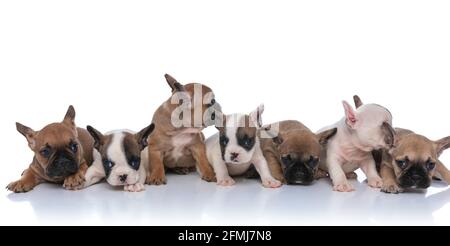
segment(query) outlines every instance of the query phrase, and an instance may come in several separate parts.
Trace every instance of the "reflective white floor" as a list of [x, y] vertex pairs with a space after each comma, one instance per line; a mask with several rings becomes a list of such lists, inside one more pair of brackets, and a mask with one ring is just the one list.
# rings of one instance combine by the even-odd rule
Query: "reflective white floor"
[[168, 175], [168, 185], [159, 187], [147, 186], [146, 191], [141, 193], [128, 193], [115, 189], [104, 183], [77, 192], [67, 191], [57, 185], [47, 184], [40, 185], [31, 192], [23, 194], [14, 194], [4, 191], [0, 198], [1, 207], [0, 214], [0, 224], [5, 225], [433, 225], [450, 225], [450, 191], [444, 183], [437, 182], [427, 191], [393, 195], [385, 194], [368, 187], [363, 180], [353, 182], [358, 191], [351, 193], [342, 193], [332, 192], [329, 180], [321, 180], [310, 186], [285, 186], [280, 189], [266, 189], [261, 187], [257, 180], [238, 179], [236, 186], [225, 188], [201, 181], [195, 173], [186, 176]]

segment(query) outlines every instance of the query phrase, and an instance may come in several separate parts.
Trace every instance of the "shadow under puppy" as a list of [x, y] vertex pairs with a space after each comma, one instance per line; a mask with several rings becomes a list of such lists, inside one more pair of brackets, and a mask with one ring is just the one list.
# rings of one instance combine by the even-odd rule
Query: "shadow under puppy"
[[[414, 188], [425, 189], [429, 187], [434, 176], [444, 179], [450, 185], [450, 172], [438, 158], [444, 150], [450, 147], [450, 136], [434, 141], [407, 129], [395, 128], [396, 133], [394, 146], [389, 150], [385, 150], [374, 151], [374, 157], [380, 169], [380, 174], [383, 180], [381, 191], [387, 193], [398, 193], [402, 192], [407, 188]], [[356, 108], [362, 107], [363, 103], [359, 97], [355, 95], [354, 100]]]
[[261, 104], [257, 109], [248, 115], [239, 114], [221, 115], [222, 121], [222, 125], [216, 125], [219, 132], [207, 139], [206, 144], [207, 157], [214, 169], [216, 176], [218, 185], [227, 186], [233, 185], [235, 182], [231, 176], [237, 176], [245, 174], [253, 165], [261, 178], [263, 186], [269, 188], [276, 188], [281, 186], [281, 182], [273, 178], [268, 167], [260, 146], [259, 129], [262, 124], [261, 116], [265, 107]]
[[288, 184], [298, 184], [307, 185], [312, 183], [318, 174], [318, 169], [321, 150], [328, 140], [336, 134], [338, 128], [332, 128], [316, 135], [300, 122], [293, 120], [286, 120], [262, 127], [272, 138], [261, 138], [261, 148], [274, 178]]
[[15, 192], [25, 192], [29, 191], [39, 184], [44, 182], [57, 183], [62, 183], [64, 188], [71, 190], [79, 189], [84, 181], [84, 175], [92, 161], [93, 140], [85, 129], [77, 128], [75, 124], [75, 109], [70, 105], [62, 123], [53, 123], [46, 126], [39, 131], [35, 131], [30, 128], [19, 123], [16, 123], [17, 130], [27, 139], [29, 148], [34, 152], [34, 156], [29, 168], [24, 171], [21, 177], [18, 181], [12, 182], [7, 186], [7, 189]]
[[149, 171], [146, 181], [147, 184], [160, 185], [166, 183], [165, 168], [171, 169], [180, 174], [187, 174], [191, 169], [196, 167], [202, 179], [210, 182], [215, 181], [215, 174], [207, 159], [204, 141], [205, 140], [202, 130], [208, 126], [215, 124], [216, 112], [220, 114], [220, 106], [216, 101], [213, 91], [205, 85], [197, 83], [191, 83], [183, 85], [166, 73], [165, 77], [172, 90], [172, 96], [159, 107], [154, 114], [152, 122], [156, 125], [153, 135], [149, 140], [148, 153], [149, 151]]
[[105, 178], [108, 183], [113, 186], [123, 186], [125, 191], [133, 192], [137, 192], [145, 190], [146, 168], [148, 164], [148, 151], [146, 148], [148, 144], [147, 139], [154, 129], [153, 123], [137, 133], [129, 130], [119, 130], [113, 131], [103, 134], [91, 126], [87, 126], [87, 129], [94, 139], [95, 143], [93, 152], [94, 160], [93, 164], [87, 171], [85, 177], [86, 181], [84, 187], [90, 186], [100, 181]]
[[319, 168], [328, 172], [333, 184], [333, 190], [341, 192], [349, 192], [354, 190], [353, 186], [348, 182], [347, 177], [356, 178], [355, 170], [361, 168], [367, 178], [369, 187], [380, 188], [382, 185], [382, 180], [377, 171], [375, 162], [372, 154], [372, 150], [387, 149], [391, 148], [394, 142], [395, 132], [392, 126], [392, 115], [387, 109], [377, 104], [367, 104], [360, 107], [355, 111], [350, 104], [343, 100], [343, 105], [345, 112], [345, 117], [336, 123], [319, 131], [320, 132], [336, 127], [338, 129], [336, 136], [329, 140], [326, 146], [322, 152]]

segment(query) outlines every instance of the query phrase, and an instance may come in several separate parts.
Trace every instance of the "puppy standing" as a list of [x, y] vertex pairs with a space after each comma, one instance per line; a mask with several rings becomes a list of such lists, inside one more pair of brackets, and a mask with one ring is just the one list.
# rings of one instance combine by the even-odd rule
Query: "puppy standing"
[[206, 142], [206, 146], [207, 156], [215, 171], [218, 185], [228, 186], [236, 183], [230, 176], [235, 176], [244, 174], [250, 167], [253, 164], [260, 176], [264, 187], [273, 188], [281, 186], [281, 182], [273, 178], [268, 167], [260, 146], [260, 140], [258, 136], [262, 121], [261, 116], [265, 107], [261, 104], [256, 110], [248, 115], [235, 114], [224, 116], [222, 126], [217, 126], [219, 132], [209, 138]]
[[124, 186], [124, 191], [137, 192], [145, 190], [144, 184], [146, 177], [146, 168], [148, 164], [148, 160], [147, 139], [155, 127], [153, 123], [137, 133], [127, 130], [119, 130], [103, 134], [91, 126], [87, 126], [87, 129], [95, 141], [95, 148], [93, 151], [94, 161], [91, 167], [87, 170], [84, 187], [87, 187], [96, 183], [105, 178], [108, 183], [113, 186]]
[[39, 131], [35, 131], [30, 128], [19, 123], [16, 123], [17, 130], [27, 138], [29, 148], [34, 152], [34, 156], [29, 168], [24, 171], [21, 178], [17, 181], [10, 183], [6, 188], [14, 192], [25, 192], [29, 191], [39, 184], [45, 182], [58, 183], [62, 183], [66, 189], [78, 189], [80, 185], [84, 182], [84, 175], [92, 161], [93, 140], [85, 129], [75, 127], [75, 109], [70, 105], [62, 122], [49, 124]]
[[321, 150], [330, 138], [336, 134], [338, 128], [333, 128], [322, 132], [316, 135], [300, 122], [292, 120], [288, 120], [271, 124], [263, 127], [269, 134], [273, 129], [277, 129], [277, 134], [271, 138], [261, 138], [261, 147], [272, 174], [274, 178], [288, 184], [302, 184], [306, 185], [312, 183], [318, 172], [318, 167]]
[[191, 168], [196, 167], [202, 178], [208, 182], [215, 181], [215, 175], [206, 157], [204, 141], [204, 137], [201, 131], [206, 127], [214, 124], [216, 112], [220, 112], [220, 106], [215, 100], [214, 94], [210, 88], [202, 84], [194, 83], [183, 85], [178, 82], [172, 77], [166, 74], [165, 77], [169, 85], [172, 89], [172, 96], [157, 109], [153, 117], [153, 122], [156, 126], [152, 138], [149, 139], [148, 151], [149, 155], [149, 173], [146, 180], [147, 184], [161, 185], [166, 183], [165, 168], [175, 169], [180, 173], [187, 173]]
[[371, 152], [378, 149], [391, 148], [394, 142], [395, 131], [392, 127], [392, 114], [385, 108], [376, 104], [367, 104], [360, 107], [355, 111], [346, 101], [342, 101], [345, 111], [345, 117], [335, 124], [324, 129], [318, 132], [336, 127], [338, 129], [336, 135], [328, 141], [327, 148], [321, 153], [320, 169], [328, 171], [333, 183], [333, 187], [334, 191], [347, 192], [355, 190], [347, 179], [346, 175], [355, 175], [351, 173], [360, 167], [367, 177], [369, 186], [376, 188], [382, 187], [382, 180], [378, 174], [373, 157]]

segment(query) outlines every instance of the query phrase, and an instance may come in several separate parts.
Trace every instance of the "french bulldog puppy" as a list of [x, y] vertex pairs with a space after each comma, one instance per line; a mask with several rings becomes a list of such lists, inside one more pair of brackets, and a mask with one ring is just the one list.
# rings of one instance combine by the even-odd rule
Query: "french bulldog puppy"
[[369, 187], [380, 188], [382, 185], [382, 180], [377, 171], [375, 162], [372, 153], [373, 150], [384, 149], [390, 149], [394, 143], [395, 131], [392, 127], [392, 114], [385, 108], [376, 104], [364, 104], [355, 111], [350, 104], [343, 100], [345, 115], [341, 120], [334, 124], [319, 131], [320, 132], [333, 128], [337, 128], [337, 133], [333, 138], [329, 140], [321, 155], [319, 166], [322, 170], [328, 172], [333, 184], [333, 190], [341, 192], [349, 192], [355, 190], [347, 180], [347, 176], [355, 176], [353, 172], [360, 167], [367, 177]]
[[[436, 141], [432, 141], [423, 136], [406, 129], [399, 128], [395, 128], [396, 134], [394, 146], [390, 150], [384, 149], [373, 151], [373, 156], [379, 169], [383, 182], [381, 191], [387, 193], [393, 193], [397, 194], [404, 191], [405, 188], [420, 188], [424, 189], [430, 186], [432, 178], [443, 179], [450, 185], [450, 171], [437, 159], [444, 150], [450, 147], [450, 136]], [[363, 104], [362, 100], [355, 94], [354, 101], [356, 108], [360, 108]]]
[[93, 153], [94, 161], [91, 167], [87, 171], [85, 177], [86, 181], [83, 187], [85, 188], [94, 184], [105, 178], [108, 183], [113, 186], [123, 186], [125, 191], [133, 192], [137, 192], [145, 190], [144, 184], [146, 177], [146, 168], [148, 165], [148, 151], [146, 148], [148, 144], [147, 139], [154, 129], [153, 123], [137, 133], [129, 130], [119, 130], [113, 131], [103, 134], [91, 126], [87, 126], [87, 129], [95, 141]]
[[6, 189], [16, 192], [27, 192], [31, 190], [40, 183], [46, 182], [62, 184], [64, 188], [71, 190], [79, 189], [80, 184], [84, 183], [84, 175], [92, 161], [93, 140], [85, 129], [77, 128], [75, 124], [75, 109], [70, 105], [62, 122], [49, 124], [37, 132], [30, 128], [19, 123], [16, 123], [16, 128], [27, 140], [29, 148], [35, 153], [32, 161], [28, 168], [22, 174], [21, 178], [15, 182], [11, 182]]
[[425, 189], [429, 187], [434, 176], [444, 179], [450, 185], [450, 171], [440, 162], [438, 158], [443, 151], [450, 147], [450, 136], [436, 141], [432, 141], [425, 137], [408, 130], [399, 128], [395, 128], [396, 132], [396, 139], [394, 147], [390, 150], [383, 150], [380, 169], [380, 174], [383, 180], [383, 185], [380, 190], [387, 193], [398, 193], [402, 192], [407, 188], [414, 188]]
[[318, 173], [318, 169], [321, 150], [326, 144], [328, 140], [336, 134], [338, 128], [332, 128], [328, 130], [324, 131], [319, 134], [315, 134], [300, 122], [293, 120], [286, 120], [262, 127], [268, 132], [272, 129], [278, 129], [278, 134], [270, 138], [261, 138], [261, 148], [274, 178], [284, 183], [291, 184], [298, 184], [307, 185], [312, 183]]
[[214, 169], [216, 176], [218, 185], [227, 186], [233, 185], [235, 182], [231, 176], [236, 176], [245, 174], [253, 164], [256, 170], [261, 178], [263, 186], [269, 188], [276, 188], [281, 186], [281, 182], [273, 178], [268, 167], [268, 165], [260, 147], [259, 130], [261, 126], [261, 116], [265, 107], [261, 104], [257, 109], [248, 115], [236, 114], [224, 115], [222, 119], [223, 124], [215, 126], [220, 131], [206, 140], [206, 147], [207, 157]]
[[207, 159], [204, 141], [204, 136], [201, 131], [206, 127], [215, 124], [216, 118], [220, 113], [220, 106], [216, 101], [213, 91], [205, 85], [197, 83], [191, 83], [183, 85], [166, 73], [165, 77], [172, 90], [172, 96], [157, 109], [153, 116], [153, 122], [155, 125], [155, 129], [149, 141], [148, 149], [149, 157], [149, 170], [146, 181], [147, 184], [160, 185], [166, 183], [165, 168], [173, 169], [178, 173], [184, 174], [196, 166], [201, 178], [209, 182], [215, 181], [215, 174]]

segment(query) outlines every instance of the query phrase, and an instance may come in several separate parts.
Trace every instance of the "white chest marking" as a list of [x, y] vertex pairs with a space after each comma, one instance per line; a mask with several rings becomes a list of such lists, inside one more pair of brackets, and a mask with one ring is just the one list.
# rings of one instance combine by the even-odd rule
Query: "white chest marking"
[[177, 135], [172, 138], [172, 144], [173, 148], [172, 153], [172, 159], [173, 157], [176, 161], [177, 160], [184, 155], [184, 150], [188, 144], [189, 145], [192, 141], [194, 136], [193, 134], [186, 133], [182, 133]]

